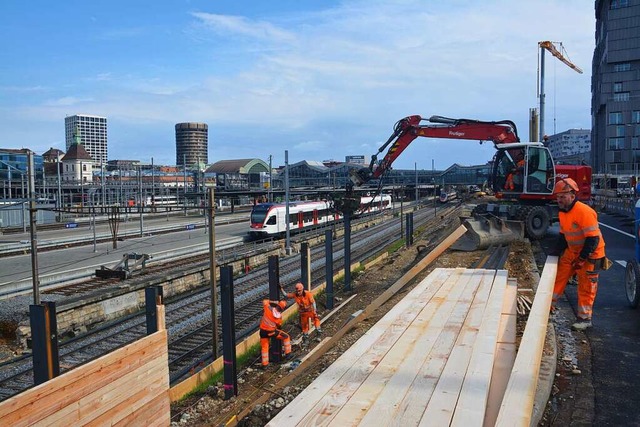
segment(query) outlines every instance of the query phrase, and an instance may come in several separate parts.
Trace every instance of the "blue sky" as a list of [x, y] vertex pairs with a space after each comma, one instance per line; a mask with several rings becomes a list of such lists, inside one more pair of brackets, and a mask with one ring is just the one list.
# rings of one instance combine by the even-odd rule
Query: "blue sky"
[[[291, 163], [303, 160], [343, 160], [346, 154], [374, 154], [391, 133], [396, 120], [412, 115], [515, 121], [522, 140], [528, 140], [528, 109], [537, 106], [538, 40], [562, 41], [571, 61], [586, 71], [580, 75], [547, 53], [545, 74], [547, 135], [573, 128], [590, 128], [590, 84], [595, 25], [593, 2], [584, 0], [318, 1], [184, 1], [108, 0], [82, 1], [2, 0], [0, 7], [0, 148], [29, 148], [40, 154], [51, 147], [64, 150], [64, 116], [76, 114], [92, 114], [108, 117], [109, 159], [138, 159], [159, 164], [175, 164], [175, 123], [195, 120], [209, 124], [209, 163], [225, 159], [273, 157], [274, 166], [283, 164], [286, 149]], [[485, 163], [493, 156], [493, 146], [472, 141], [419, 138], [395, 161], [394, 168], [423, 169], [443, 169], [454, 163], [468, 165]]]

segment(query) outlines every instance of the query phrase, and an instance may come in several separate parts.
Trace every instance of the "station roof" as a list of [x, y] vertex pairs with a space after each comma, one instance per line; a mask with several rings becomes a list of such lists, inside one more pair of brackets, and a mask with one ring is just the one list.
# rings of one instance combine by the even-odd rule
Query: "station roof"
[[254, 173], [269, 172], [269, 165], [260, 159], [236, 159], [234, 160], [222, 160], [215, 163], [208, 167], [206, 171], [208, 173], [218, 173], [222, 174], [227, 173], [241, 173], [245, 174]]

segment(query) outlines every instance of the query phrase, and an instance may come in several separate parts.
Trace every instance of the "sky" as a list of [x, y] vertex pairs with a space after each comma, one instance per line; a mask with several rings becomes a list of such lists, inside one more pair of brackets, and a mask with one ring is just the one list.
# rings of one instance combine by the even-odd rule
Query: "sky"
[[[283, 165], [287, 151], [289, 164], [304, 160], [344, 160], [346, 155], [374, 155], [391, 134], [395, 123], [408, 115], [515, 121], [522, 141], [528, 140], [529, 108], [539, 107], [539, 40], [562, 42], [569, 60], [585, 71], [581, 75], [550, 55], [545, 54], [545, 133], [552, 134], [574, 128], [591, 129], [590, 84], [595, 28], [593, 1], [581, 0], [388, 0], [279, 0], [275, 1], [125, 0], [1, 0], [0, 9], [0, 148], [28, 148], [40, 154], [52, 147], [65, 151], [64, 118], [69, 115], [88, 114], [108, 117], [108, 160], [131, 159], [170, 165], [176, 164], [175, 123], [206, 122], [209, 128], [209, 164], [220, 160], [259, 158], [276, 166]], [[395, 169], [445, 169], [452, 164], [471, 165], [484, 164], [493, 157], [493, 144], [473, 141], [419, 138], [393, 163]]]

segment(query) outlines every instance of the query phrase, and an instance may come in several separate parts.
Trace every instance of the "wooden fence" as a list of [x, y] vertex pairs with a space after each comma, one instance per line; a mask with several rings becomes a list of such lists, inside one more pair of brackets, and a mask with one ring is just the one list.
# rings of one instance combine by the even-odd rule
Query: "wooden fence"
[[119, 426], [168, 426], [170, 422], [169, 380], [167, 342], [167, 332], [164, 325], [164, 306], [158, 305], [158, 331], [131, 344], [63, 374], [0, 403], [0, 426], [29, 426], [36, 425], [59, 426], [108, 425]]

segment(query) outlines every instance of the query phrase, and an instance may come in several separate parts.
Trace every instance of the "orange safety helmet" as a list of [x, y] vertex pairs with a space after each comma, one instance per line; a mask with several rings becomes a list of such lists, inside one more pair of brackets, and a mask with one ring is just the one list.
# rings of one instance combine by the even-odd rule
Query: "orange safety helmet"
[[556, 183], [554, 189], [554, 194], [571, 192], [572, 191], [576, 193], [580, 192], [577, 183], [573, 179], [569, 178], [560, 178]]
[[287, 302], [285, 300], [281, 300], [278, 302], [278, 306], [279, 306], [281, 311], [285, 309], [287, 305]]
[[304, 289], [304, 287], [302, 283], [298, 282], [297, 284], [296, 282], [295, 289], [297, 291], [303, 291]]

